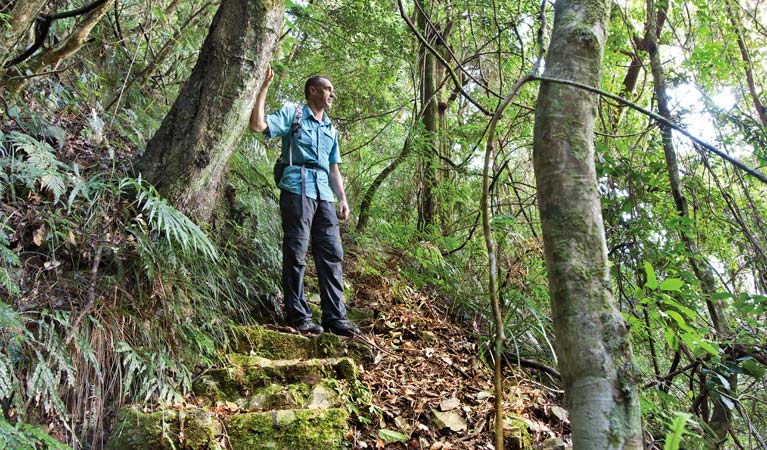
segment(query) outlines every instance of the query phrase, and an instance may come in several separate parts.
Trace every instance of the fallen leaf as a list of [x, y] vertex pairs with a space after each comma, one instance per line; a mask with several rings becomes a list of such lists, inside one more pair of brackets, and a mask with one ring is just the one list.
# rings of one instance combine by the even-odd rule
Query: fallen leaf
[[41, 246], [44, 240], [47, 235], [47, 231], [45, 226], [42, 226], [36, 230], [33, 234], [33, 242], [37, 247]]
[[378, 435], [381, 439], [386, 442], [406, 442], [408, 438], [405, 434], [393, 430], [385, 429], [380, 429]]
[[62, 264], [60, 261], [54, 260], [52, 261], [46, 261], [43, 266], [44, 266], [44, 270], [47, 271], [54, 269]]
[[395, 425], [397, 426], [399, 430], [406, 432], [409, 432], [410, 427], [406, 419], [401, 416], [397, 416], [394, 420]]
[[466, 422], [458, 413], [452, 412], [443, 412], [432, 409], [432, 419], [435, 425], [440, 429], [448, 428], [452, 431], [456, 432], [461, 431], [465, 431], [468, 427]]
[[440, 409], [444, 412], [452, 410], [456, 408], [460, 405], [460, 400], [454, 397], [452, 397], [452, 398], [444, 400], [440, 402]]
[[495, 397], [493, 396], [495, 395], [491, 392], [486, 390], [479, 391], [476, 395], [477, 400], [482, 400]]

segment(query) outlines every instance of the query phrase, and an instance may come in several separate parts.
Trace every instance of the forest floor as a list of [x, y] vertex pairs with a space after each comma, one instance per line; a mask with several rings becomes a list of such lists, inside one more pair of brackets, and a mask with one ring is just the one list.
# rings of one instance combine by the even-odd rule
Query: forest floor
[[[490, 353], [481, 348], [480, 339], [452, 322], [445, 306], [434, 300], [432, 293], [415, 290], [399, 278], [397, 256], [390, 255], [385, 265], [387, 273], [365, 274], [352, 256], [347, 258], [346, 279], [352, 284], [355, 293], [349, 306], [371, 311], [372, 318], [362, 322], [363, 340], [373, 347], [373, 361], [362, 364], [360, 378], [371, 391], [371, 403], [380, 409], [380, 418], [365, 424], [358, 421], [352, 427], [354, 448], [470, 449], [492, 449], [494, 406], [493, 372]], [[569, 425], [565, 409], [561, 406], [562, 394], [548, 375], [508, 366], [504, 367], [504, 410], [506, 417], [506, 449], [538, 448], [564, 448], [569, 439]], [[408, 437], [404, 443], [391, 443], [397, 435], [391, 436], [379, 430], [393, 430]], [[361, 411], [361, 416], [372, 417]]]

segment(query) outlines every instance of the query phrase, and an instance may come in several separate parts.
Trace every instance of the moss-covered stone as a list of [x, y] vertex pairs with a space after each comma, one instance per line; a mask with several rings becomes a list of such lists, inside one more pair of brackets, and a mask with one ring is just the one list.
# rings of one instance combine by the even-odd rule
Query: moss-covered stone
[[298, 360], [281, 360], [275, 361], [253, 356], [239, 355], [230, 355], [229, 359], [231, 366], [224, 368], [211, 370], [195, 384], [194, 391], [200, 397], [208, 400], [208, 403], [218, 400], [232, 401], [240, 405], [260, 390], [273, 384], [289, 385], [301, 383], [309, 385], [316, 385], [324, 379], [330, 379], [351, 380], [357, 378], [357, 368], [353, 360], [349, 358], [337, 358]]
[[106, 450], [144, 449], [149, 450], [163, 450], [171, 448], [171, 440], [178, 434], [177, 415], [176, 411], [159, 411], [152, 413], [144, 413], [133, 408], [123, 408], [118, 412], [116, 424], [107, 442]]
[[363, 360], [370, 360], [372, 356], [372, 349], [361, 341], [340, 337], [331, 333], [326, 333], [316, 336], [304, 336], [296, 334], [284, 333], [257, 326], [243, 326], [234, 328], [236, 341], [234, 348], [237, 353], [259, 356], [275, 360], [282, 359], [305, 359], [323, 357], [355, 356]]
[[241, 414], [230, 418], [226, 426], [229, 438], [230, 447], [235, 450], [266, 449], [293, 450], [298, 449], [324, 449], [331, 450], [344, 448], [344, 437], [348, 428], [347, 422], [348, 412], [342, 408], [334, 408], [318, 410], [287, 410], [258, 413]]
[[235, 328], [236, 343], [235, 348], [238, 353], [248, 354], [252, 354], [271, 359], [287, 359], [310, 358], [318, 356], [315, 352], [314, 343], [307, 337], [295, 334], [283, 333], [257, 326], [244, 326]]
[[105, 448], [109, 450], [163, 450], [177, 448], [181, 448], [189, 450], [219, 450], [218, 437], [222, 432], [222, 426], [213, 414], [204, 410], [193, 408], [184, 411], [168, 410], [145, 413], [133, 408], [123, 408], [118, 413], [116, 425], [111, 434]]

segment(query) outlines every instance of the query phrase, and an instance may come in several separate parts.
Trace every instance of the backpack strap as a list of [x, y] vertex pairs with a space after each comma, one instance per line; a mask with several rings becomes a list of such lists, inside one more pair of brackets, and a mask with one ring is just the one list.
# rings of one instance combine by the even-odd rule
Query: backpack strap
[[296, 108], [293, 120], [289, 134], [288, 139], [289, 165], [292, 166], [292, 143], [293, 135], [298, 133], [300, 130], [300, 123], [302, 119], [303, 113], [303, 105], [296, 107]]

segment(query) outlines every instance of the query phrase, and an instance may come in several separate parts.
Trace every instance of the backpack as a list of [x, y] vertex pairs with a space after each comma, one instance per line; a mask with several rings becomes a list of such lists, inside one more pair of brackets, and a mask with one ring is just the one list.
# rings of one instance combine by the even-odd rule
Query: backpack
[[287, 162], [282, 159], [282, 153], [273, 166], [273, 176], [275, 184], [279, 185], [286, 167], [292, 164], [292, 143], [293, 135], [300, 131], [300, 123], [303, 113], [303, 105], [296, 108], [291, 128], [288, 137], [288, 160]]

